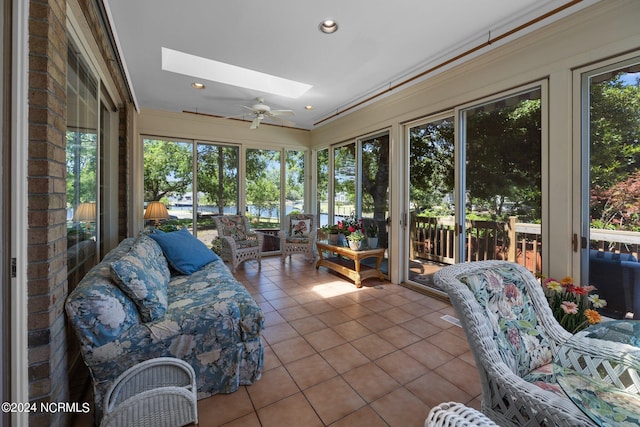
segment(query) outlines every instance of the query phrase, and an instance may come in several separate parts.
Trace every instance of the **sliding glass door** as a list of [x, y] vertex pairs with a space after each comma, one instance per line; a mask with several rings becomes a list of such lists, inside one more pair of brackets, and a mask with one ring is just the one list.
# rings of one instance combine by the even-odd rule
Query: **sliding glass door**
[[443, 266], [459, 262], [498, 259], [515, 261], [526, 266], [531, 272], [540, 272], [542, 267], [542, 91], [541, 86], [533, 86], [457, 109], [457, 115], [450, 114], [429, 118], [407, 126], [407, 138], [409, 142], [409, 184], [408, 201], [409, 221], [406, 277], [418, 286], [440, 293], [433, 282], [433, 274]]
[[638, 262], [640, 241], [640, 58], [634, 58], [623, 62], [606, 66], [581, 74], [582, 150], [582, 218], [581, 223], [582, 239], [576, 238], [576, 246], [581, 239], [581, 283], [595, 286], [597, 294], [607, 301], [607, 306], [599, 311], [612, 318], [632, 317], [640, 320], [640, 266]]

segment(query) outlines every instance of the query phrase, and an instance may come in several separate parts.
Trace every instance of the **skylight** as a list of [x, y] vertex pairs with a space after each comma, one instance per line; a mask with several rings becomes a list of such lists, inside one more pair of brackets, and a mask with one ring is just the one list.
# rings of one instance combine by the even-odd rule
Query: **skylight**
[[298, 98], [309, 90], [313, 86], [302, 83], [263, 73], [209, 59], [162, 47], [162, 66], [163, 70], [217, 82], [292, 98]]

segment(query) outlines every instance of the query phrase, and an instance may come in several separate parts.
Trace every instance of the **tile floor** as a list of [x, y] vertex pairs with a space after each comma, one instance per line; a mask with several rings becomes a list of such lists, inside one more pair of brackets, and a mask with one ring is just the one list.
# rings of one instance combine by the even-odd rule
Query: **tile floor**
[[[321, 267], [318, 271], [300, 255], [282, 265], [279, 257], [263, 258], [261, 271], [253, 260], [239, 267], [236, 277], [243, 283], [263, 309], [266, 319], [264, 334], [265, 362], [262, 378], [251, 386], [242, 386], [237, 392], [225, 395], [220, 394], [198, 401], [199, 427], [303, 426], [362, 427], [390, 426], [395, 427], [421, 427], [431, 407], [446, 401], [458, 401], [479, 410], [481, 389], [473, 358], [461, 328], [440, 318], [445, 315], [456, 315], [451, 305], [404, 287], [375, 279], [367, 279], [359, 290], [352, 282]], [[90, 425], [91, 419], [86, 417], [75, 421], [77, 427]]]

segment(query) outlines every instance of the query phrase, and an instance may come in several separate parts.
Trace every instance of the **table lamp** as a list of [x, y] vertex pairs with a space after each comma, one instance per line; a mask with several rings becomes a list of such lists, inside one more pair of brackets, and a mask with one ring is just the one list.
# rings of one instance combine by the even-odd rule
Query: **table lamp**
[[73, 221], [83, 222], [87, 222], [87, 230], [91, 233], [91, 222], [94, 222], [96, 219], [96, 202], [86, 202], [84, 203], [80, 203], [75, 210], [73, 218]]
[[159, 220], [164, 219], [168, 219], [169, 215], [166, 206], [161, 202], [157, 201], [153, 201], [148, 203], [147, 207], [144, 214], [144, 220], [155, 220], [155, 227], [157, 228], [159, 225]]

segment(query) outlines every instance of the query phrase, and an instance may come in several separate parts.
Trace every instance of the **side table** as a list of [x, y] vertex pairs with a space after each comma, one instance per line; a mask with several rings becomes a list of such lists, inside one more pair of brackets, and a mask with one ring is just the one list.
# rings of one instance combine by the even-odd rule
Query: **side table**
[[[385, 250], [384, 248], [361, 250], [352, 250], [348, 247], [338, 246], [317, 241], [316, 243], [319, 259], [316, 264], [316, 269], [322, 266], [346, 276], [355, 282], [357, 288], [362, 287], [362, 280], [375, 277], [384, 280], [384, 274], [379, 270], [383, 259]], [[367, 258], [376, 258], [376, 264], [375, 268], [370, 267], [362, 264], [361, 261]], [[327, 258], [324, 257], [323, 251], [335, 255]]]

